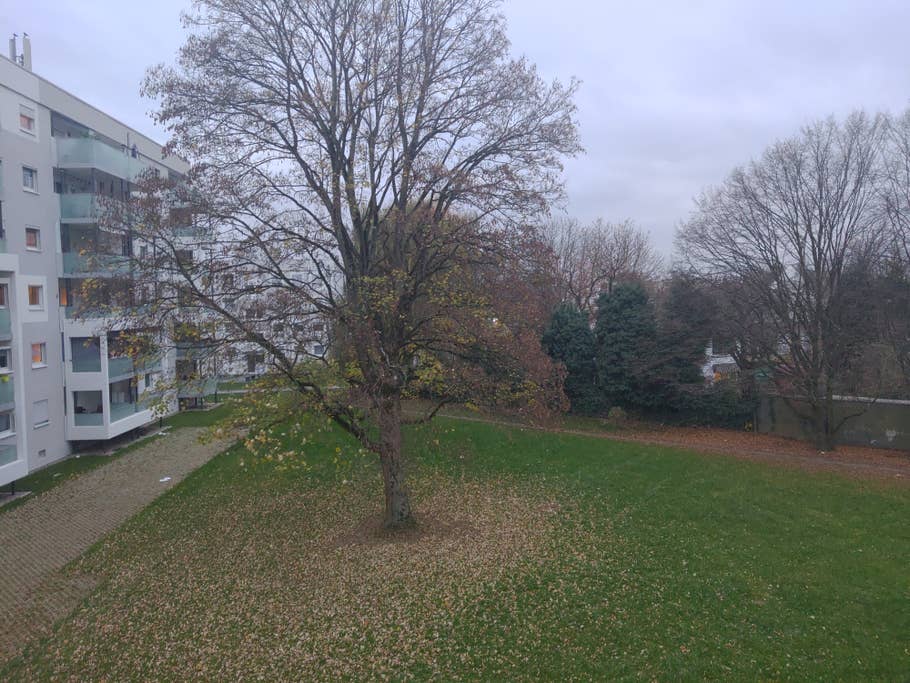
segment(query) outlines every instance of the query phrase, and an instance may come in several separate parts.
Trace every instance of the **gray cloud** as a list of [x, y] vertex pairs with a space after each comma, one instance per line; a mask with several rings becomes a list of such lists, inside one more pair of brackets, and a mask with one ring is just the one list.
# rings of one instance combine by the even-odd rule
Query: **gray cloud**
[[[734, 166], [748, 162], [776, 139], [790, 135], [807, 122], [832, 114], [842, 116], [856, 108], [897, 111], [910, 103], [910, 42], [906, 37], [910, 8], [907, 0], [786, 0], [597, 1], [593, 0], [506, 0], [503, 6], [515, 52], [527, 55], [547, 78], [579, 77], [583, 83], [578, 99], [580, 124], [587, 155], [567, 162], [568, 212], [584, 220], [600, 216], [610, 219], [633, 218], [650, 231], [663, 251], [670, 252], [675, 226], [691, 210], [691, 200], [704, 186], [721, 181]], [[164, 139], [145, 114], [154, 104], [136, 97], [144, 71], [150, 64], [171, 60], [184, 37], [178, 19], [188, 0], [158, 0], [152, 4], [105, 0], [34, 0], [28, 3], [4, 3], [3, 33], [28, 31], [33, 37], [35, 70], [142, 131]]]

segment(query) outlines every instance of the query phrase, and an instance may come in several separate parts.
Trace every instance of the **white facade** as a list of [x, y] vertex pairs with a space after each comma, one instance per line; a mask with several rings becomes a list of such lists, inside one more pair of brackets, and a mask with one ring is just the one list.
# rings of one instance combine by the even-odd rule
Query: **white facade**
[[[174, 358], [170, 353], [153, 367], [134, 368], [130, 358], [115, 356], [101, 320], [71, 318], [80, 279], [91, 276], [115, 279], [117, 256], [132, 252], [132, 239], [99, 226], [95, 212], [97, 196], [128, 197], [137, 174], [150, 167], [165, 175], [185, 173], [187, 167], [180, 159], [162, 158], [160, 145], [43, 79], [12, 59], [0, 57], [0, 267], [0, 486], [70, 454], [73, 442], [109, 439], [139, 427], [155, 418], [141, 399], [157, 373], [173, 372]], [[88, 272], [88, 264], [102, 259], [111, 266], [103, 272]]]

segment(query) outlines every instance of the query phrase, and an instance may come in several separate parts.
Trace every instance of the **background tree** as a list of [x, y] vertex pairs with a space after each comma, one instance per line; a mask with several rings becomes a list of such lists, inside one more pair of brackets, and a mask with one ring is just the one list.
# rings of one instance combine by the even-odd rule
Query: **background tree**
[[595, 362], [595, 338], [589, 323], [588, 315], [571, 304], [562, 304], [554, 311], [542, 338], [544, 348], [552, 359], [563, 364], [566, 370], [564, 389], [573, 411], [584, 414], [597, 413], [601, 407], [601, 397], [597, 381], [597, 368]]
[[646, 282], [656, 279], [662, 268], [662, 260], [651, 244], [649, 236], [632, 222], [610, 223], [599, 220], [584, 226], [572, 219], [554, 220], [547, 234], [554, 257], [554, 266], [559, 299], [585, 311], [593, 321], [598, 296], [603, 292], [611, 293], [616, 285], [625, 282]]
[[910, 108], [900, 116], [889, 120], [888, 124], [885, 152], [885, 180], [884, 187], [885, 203], [891, 231], [888, 250], [881, 266], [877, 295], [873, 300], [877, 305], [879, 328], [883, 340], [891, 345], [901, 374], [904, 391], [910, 391]]
[[[185, 22], [190, 35], [174, 68], [158, 67], [149, 72], [144, 92], [160, 101], [157, 120], [172, 132], [171, 149], [195, 162], [189, 183], [194, 213], [212, 224], [211, 242], [200, 259], [181, 259], [166, 206], [153, 206], [154, 191], [145, 192], [146, 210], [134, 206], [140, 239], [154, 248], [155, 260], [135, 266], [138, 280], [179, 283], [185, 304], [201, 309], [268, 354], [276, 377], [293, 392], [270, 392], [269, 416], [245, 414], [254, 435], [267, 443], [285, 417], [317, 410], [355, 436], [381, 463], [388, 525], [406, 524], [412, 518], [401, 453], [402, 398], [431, 383], [441, 403], [451, 378], [456, 397], [466, 383], [486, 378], [497, 386], [485, 396], [520, 397], [526, 407], [548, 403], [538, 393], [551, 385], [550, 376], [534, 377], [533, 370], [549, 371], [534, 330], [536, 353], [522, 330], [508, 325], [521, 317], [502, 311], [491, 273], [513, 273], [527, 235], [522, 220], [543, 211], [561, 194], [561, 157], [579, 152], [571, 86], [543, 82], [527, 61], [510, 59], [503, 21], [491, 0], [201, 0]], [[317, 319], [331, 327], [337, 341], [331, 356], [340, 379], [326, 384], [322, 359], [309, 357], [301, 345], [272, 331], [280, 321], [305, 329]], [[164, 326], [181, 314], [175, 298], [165, 291], [156, 296], [155, 323]], [[530, 353], [528, 367], [518, 367]]]
[[[746, 326], [735, 338], [747, 338], [756, 348], [755, 356], [769, 359], [777, 389], [809, 424], [819, 449], [830, 450], [843, 420], [834, 418], [834, 399], [839, 382], [859, 354], [869, 322], [855, 316], [856, 285], [864, 279], [857, 273], [882, 253], [884, 231], [879, 188], [884, 127], [882, 119], [855, 113], [842, 124], [829, 120], [807, 127], [800, 136], [775, 144], [747, 168], [735, 170], [720, 188], [705, 193], [698, 201], [696, 213], [680, 233], [679, 242], [687, 264], [700, 276], [725, 285], [724, 290], [736, 309], [749, 313], [729, 322]], [[756, 321], [761, 321], [762, 330], [756, 330]]]
[[658, 400], [653, 390], [655, 362], [657, 351], [656, 341], [657, 325], [653, 307], [643, 287], [639, 284], [620, 284], [610, 293], [605, 292], [598, 298], [597, 319], [595, 327], [598, 378], [605, 406], [629, 408], [648, 407]]

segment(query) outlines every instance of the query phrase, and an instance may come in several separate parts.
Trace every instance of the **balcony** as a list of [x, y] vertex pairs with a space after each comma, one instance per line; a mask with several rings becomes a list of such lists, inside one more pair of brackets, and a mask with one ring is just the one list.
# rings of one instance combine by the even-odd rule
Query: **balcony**
[[7, 465], [16, 461], [17, 459], [16, 445], [4, 445], [0, 447], [0, 467]]
[[112, 314], [105, 309], [87, 309], [77, 305], [73, 306], [68, 306], [64, 307], [65, 319], [99, 319], [112, 316]]
[[131, 376], [135, 374], [135, 369], [133, 359], [129, 357], [115, 357], [108, 359], [108, 373], [110, 378], [119, 377]]
[[14, 403], [15, 399], [14, 382], [13, 376], [9, 374], [0, 375], [0, 404], [5, 404]]
[[76, 413], [74, 416], [74, 422], [75, 426], [102, 426], [104, 423], [104, 415], [101, 413]]
[[86, 193], [77, 193], [75, 194], [64, 194], [60, 195], [61, 220], [64, 222], [85, 222], [92, 223], [97, 222], [100, 212], [100, 208], [97, 199], [94, 195]]
[[128, 418], [145, 409], [137, 403], [111, 403], [111, 423]]
[[56, 138], [57, 154], [57, 166], [62, 169], [96, 169], [117, 177], [132, 181], [136, 179], [141, 173], [152, 166], [140, 158], [135, 158], [130, 155], [125, 148], [121, 149], [114, 147], [94, 138], [61, 138]]
[[62, 257], [64, 275], [120, 275], [130, 272], [130, 262], [129, 257], [111, 254], [85, 254], [70, 252], [63, 252]]
[[12, 333], [10, 311], [7, 307], [0, 309], [0, 339], [4, 340], [8, 340], [12, 338]]

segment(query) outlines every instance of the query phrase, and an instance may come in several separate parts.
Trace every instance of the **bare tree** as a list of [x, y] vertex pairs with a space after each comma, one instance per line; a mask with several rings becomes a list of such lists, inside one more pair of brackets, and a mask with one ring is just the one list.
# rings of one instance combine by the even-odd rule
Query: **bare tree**
[[900, 116], [888, 120], [885, 154], [885, 179], [884, 188], [885, 204], [891, 230], [891, 240], [888, 258], [883, 265], [879, 280], [879, 295], [876, 300], [881, 333], [884, 339], [892, 348], [901, 372], [904, 386], [910, 390], [910, 108]]
[[[291, 402], [291, 412], [321, 411], [378, 456], [384, 482], [386, 524], [407, 524], [412, 517], [401, 452], [402, 399], [419, 391], [443, 401], [465, 394], [465, 387], [497, 386], [485, 396], [520, 396], [528, 407], [540, 402], [533, 389], [551, 385], [545, 360], [523, 314], [508, 311], [498, 293], [521, 271], [523, 245], [532, 237], [521, 225], [561, 195], [561, 157], [579, 152], [572, 99], [575, 86], [543, 82], [529, 63], [511, 58], [498, 0], [200, 0], [185, 21], [190, 34], [175, 68], [158, 67], [150, 71], [143, 91], [161, 102], [157, 119], [172, 132], [171, 150], [194, 161], [195, 170], [187, 180], [195, 213], [211, 223], [211, 244], [200, 259], [182, 259], [165, 207], [153, 205], [163, 189], [150, 187], [137, 223], [138, 238], [154, 246], [155, 262], [135, 265], [139, 278], [180, 283], [156, 295], [156, 324], [163, 327], [179, 319], [178, 290], [185, 304], [217, 317], [231, 333], [263, 348], [288, 392], [269, 392], [267, 416], [247, 415], [264, 441], [276, 428], [281, 405]], [[325, 320], [336, 337], [330, 363], [302, 354], [300, 345], [271, 331], [276, 322], [303, 326], [306, 320]], [[326, 382], [325, 364], [337, 377]]]
[[653, 247], [647, 234], [629, 220], [618, 223], [608, 223], [599, 219], [588, 225], [580, 225], [574, 218], [553, 221], [549, 233], [549, 242], [555, 258], [555, 266], [560, 297], [565, 302], [573, 304], [593, 318], [599, 293], [612, 291], [616, 284], [623, 282], [645, 282], [657, 278], [662, 268], [662, 260]]
[[679, 234], [679, 245], [688, 265], [702, 276], [724, 284], [738, 317], [728, 321], [739, 328], [737, 337], [750, 343], [753, 357], [767, 360], [779, 391], [811, 426], [819, 449], [833, 449], [835, 436], [845, 420], [834, 418], [834, 398], [840, 378], [859, 353], [870, 333], [871, 317], [862, 313], [860, 290], [871, 266], [882, 252], [885, 233], [880, 200], [881, 154], [884, 130], [883, 119], [858, 113], [839, 124], [832, 119], [806, 127], [798, 137], [775, 144], [747, 168], [735, 170], [720, 188], [705, 193], [698, 201], [696, 213]]

